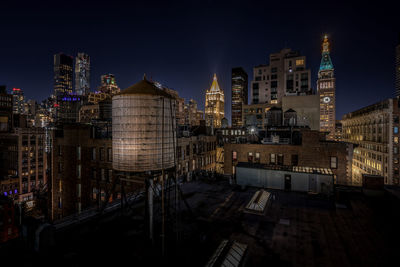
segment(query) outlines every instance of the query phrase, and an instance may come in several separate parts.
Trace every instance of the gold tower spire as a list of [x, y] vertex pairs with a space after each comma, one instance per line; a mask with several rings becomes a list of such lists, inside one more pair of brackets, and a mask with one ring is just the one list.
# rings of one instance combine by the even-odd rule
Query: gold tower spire
[[328, 53], [330, 52], [329, 45], [328, 37], [325, 33], [324, 38], [324, 40], [322, 46], [322, 52], [325, 53], [327, 52]]

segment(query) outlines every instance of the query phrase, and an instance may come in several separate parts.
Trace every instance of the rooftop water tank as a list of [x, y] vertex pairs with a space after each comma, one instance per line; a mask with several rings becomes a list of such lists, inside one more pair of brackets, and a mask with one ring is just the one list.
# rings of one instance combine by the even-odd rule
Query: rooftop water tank
[[113, 161], [113, 169], [118, 171], [135, 172], [155, 171], [170, 168], [174, 166], [174, 160], [176, 139], [175, 103], [174, 97], [144, 78], [143, 80], [113, 96], [112, 101], [112, 139]]

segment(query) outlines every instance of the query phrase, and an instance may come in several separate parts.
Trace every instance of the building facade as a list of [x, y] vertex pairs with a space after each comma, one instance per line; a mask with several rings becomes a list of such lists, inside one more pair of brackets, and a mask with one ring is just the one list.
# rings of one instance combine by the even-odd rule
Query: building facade
[[275, 165], [282, 166], [296, 166], [312, 168], [326, 168], [331, 169], [335, 179], [335, 183], [345, 185], [349, 184], [348, 174], [351, 161], [349, 161], [349, 152], [348, 145], [344, 143], [339, 143], [323, 140], [318, 131], [303, 130], [301, 133], [301, 139], [299, 143], [295, 144], [224, 144], [224, 171], [225, 175], [235, 176], [235, 168], [238, 163], [246, 163], [259, 164], [271, 166]]
[[242, 106], [248, 104], [248, 76], [246, 72], [245, 72], [243, 68], [232, 68], [232, 78], [231, 82], [232, 90], [232, 102], [231, 117], [232, 127], [243, 127], [242, 114]]
[[67, 94], [71, 94], [73, 90], [73, 85], [72, 81], [73, 77], [73, 57], [62, 53], [54, 54], [54, 96], [64, 95]]
[[198, 135], [199, 136], [183, 137], [177, 139], [177, 171], [178, 177], [184, 177], [188, 180], [190, 180], [195, 172], [203, 170], [212, 172], [216, 171], [216, 160], [217, 140], [216, 136]]
[[290, 49], [284, 49], [279, 52], [270, 55], [270, 60], [269, 65], [260, 65], [253, 68], [253, 79], [251, 83], [251, 103], [254, 104], [263, 103], [272, 104], [276, 104], [280, 103], [284, 95], [303, 95], [312, 94], [312, 90], [310, 86], [311, 74], [310, 70], [306, 68], [306, 57], [301, 55], [298, 51], [293, 51]]
[[342, 119], [342, 141], [355, 144], [352, 166], [352, 184], [357, 185], [362, 185], [362, 175], [365, 174], [379, 175], [384, 177], [385, 184], [393, 185], [399, 185], [399, 170], [400, 166], [399, 161], [399, 120], [400, 116], [398, 98], [383, 101], [344, 115]]
[[[113, 177], [112, 164], [112, 150], [111, 129], [104, 128], [106, 131], [100, 131], [91, 124], [64, 124], [52, 132], [53, 137], [52, 158], [52, 171], [50, 216], [53, 221], [61, 219], [66, 216], [78, 213], [87, 208], [100, 205], [100, 200], [105, 201], [106, 192], [110, 190], [112, 186]], [[110, 200], [117, 197], [117, 192], [121, 192], [119, 184], [115, 190], [114, 194], [110, 194]]]
[[75, 91], [77, 95], [86, 95], [89, 93], [90, 89], [90, 58], [87, 54], [83, 53], [78, 53], [78, 54], [75, 60]]
[[320, 67], [318, 74], [318, 78], [317, 85], [318, 93], [320, 97], [320, 131], [328, 133], [327, 138], [329, 140], [334, 140], [335, 132], [335, 107], [336, 103], [335, 90], [336, 86], [334, 74], [334, 68], [330, 57], [330, 53], [329, 42], [327, 36], [325, 36], [322, 46], [322, 57]]
[[43, 128], [14, 128], [11, 133], [4, 134], [0, 134], [0, 144], [2, 152], [3, 162], [3, 170], [1, 179], [6, 182], [7, 180], [8, 190], [2, 193], [7, 192], [8, 196], [19, 202], [26, 202], [29, 208], [34, 206], [34, 196], [33, 192], [45, 186], [47, 182], [47, 157], [45, 151], [45, 133]]
[[215, 128], [221, 128], [221, 121], [224, 117], [225, 113], [224, 112], [224, 101], [225, 103], [224, 92], [220, 88], [218, 83], [216, 74], [214, 74], [213, 81], [211, 87], [206, 91], [205, 108], [205, 117], [207, 126], [211, 126]]

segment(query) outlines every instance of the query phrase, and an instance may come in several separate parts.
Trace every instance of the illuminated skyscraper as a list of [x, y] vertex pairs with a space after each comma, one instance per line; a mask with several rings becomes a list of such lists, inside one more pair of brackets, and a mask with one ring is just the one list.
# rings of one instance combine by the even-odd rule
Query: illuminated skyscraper
[[113, 74], [106, 74], [101, 76], [101, 85], [99, 89], [99, 91], [103, 92], [104, 93], [113, 95], [120, 92], [120, 88], [118, 86], [116, 82], [115, 77]]
[[334, 140], [335, 132], [335, 87], [334, 68], [330, 56], [329, 40], [325, 34], [324, 40], [322, 46], [322, 57], [320, 67], [318, 74], [318, 79], [317, 83], [318, 93], [320, 97], [320, 131], [324, 132], [328, 132], [327, 140]]
[[75, 63], [75, 91], [77, 95], [86, 95], [89, 93], [90, 89], [90, 58], [87, 54], [83, 53], [78, 53]]
[[248, 76], [246, 72], [245, 72], [243, 68], [233, 68], [232, 71], [232, 112], [231, 116], [232, 120], [232, 127], [243, 127], [242, 114], [242, 105], [248, 105]]
[[212, 126], [215, 128], [221, 128], [221, 121], [224, 117], [224, 92], [220, 88], [218, 83], [216, 74], [214, 74], [213, 81], [210, 89], [206, 91], [205, 112], [206, 126]]
[[54, 97], [61, 95], [67, 94], [71, 94], [73, 88], [72, 84], [73, 70], [73, 57], [60, 53], [54, 55]]
[[23, 91], [19, 88], [14, 88], [12, 89], [13, 101], [13, 113], [16, 114], [25, 114], [25, 102], [24, 95]]

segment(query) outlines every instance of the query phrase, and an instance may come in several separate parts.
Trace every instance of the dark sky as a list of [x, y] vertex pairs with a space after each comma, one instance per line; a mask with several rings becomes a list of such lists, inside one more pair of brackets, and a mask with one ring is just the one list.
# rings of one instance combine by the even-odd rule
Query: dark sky
[[8, 89], [18, 87], [23, 89], [27, 97], [42, 100], [53, 91], [53, 53], [62, 52], [75, 56], [79, 52], [87, 52], [91, 57], [91, 84], [93, 90], [99, 86], [101, 74], [114, 73], [120, 87], [125, 88], [139, 81], [145, 72], [149, 77], [177, 90], [182, 97], [197, 100], [203, 109], [205, 89], [210, 86], [213, 73], [217, 73], [221, 87], [225, 91], [226, 103], [226, 117], [230, 118], [230, 76], [232, 67], [242, 66], [252, 78], [252, 67], [261, 64], [266, 64], [270, 53], [277, 52], [285, 46], [297, 50], [307, 57], [307, 64], [312, 72], [312, 83], [314, 90], [320, 61], [322, 34], [327, 33], [333, 42], [331, 55], [337, 79], [337, 115], [340, 119], [343, 114], [392, 96], [394, 92], [394, 53], [400, 27], [398, 6], [380, 1], [371, 6], [367, 1], [352, 4], [335, 1], [306, 2], [274, 1], [206, 1], [121, 1], [54, 1], [49, 3], [37, 1], [15, 1], [11, 4], [1, 3], [0, 14], [0, 84], [6, 84]]

